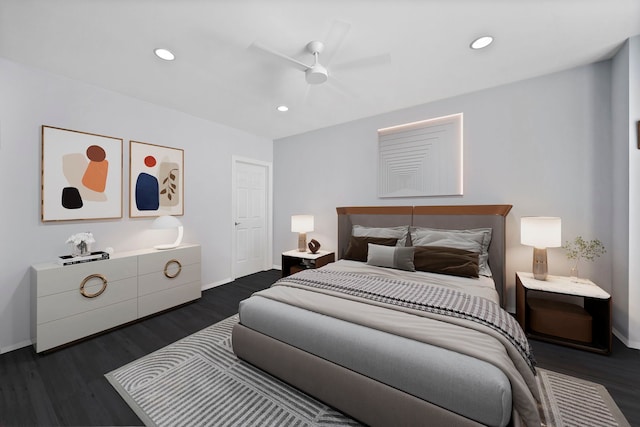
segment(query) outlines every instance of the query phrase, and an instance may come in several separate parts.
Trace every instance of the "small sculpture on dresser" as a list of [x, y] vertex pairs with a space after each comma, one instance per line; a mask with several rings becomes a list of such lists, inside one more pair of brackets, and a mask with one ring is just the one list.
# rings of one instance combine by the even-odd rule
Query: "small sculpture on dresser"
[[96, 242], [91, 232], [84, 232], [82, 233], [77, 233], [69, 237], [66, 242], [71, 244], [72, 252], [72, 256], [76, 257], [79, 256], [85, 256], [91, 254], [91, 244]]
[[313, 239], [308, 243], [308, 246], [312, 254], [314, 254], [319, 250], [321, 246], [319, 242], [317, 240]]

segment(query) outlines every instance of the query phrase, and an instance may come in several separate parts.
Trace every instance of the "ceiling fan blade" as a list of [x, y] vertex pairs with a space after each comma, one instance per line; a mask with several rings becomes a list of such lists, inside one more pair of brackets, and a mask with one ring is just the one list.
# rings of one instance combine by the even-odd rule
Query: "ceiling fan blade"
[[342, 21], [334, 20], [329, 31], [326, 36], [323, 42], [325, 46], [325, 50], [321, 56], [323, 65], [328, 66], [344, 41], [350, 30], [352, 24]]
[[359, 98], [359, 95], [355, 92], [346, 84], [339, 79], [332, 75], [327, 83], [330, 88], [343, 96], [350, 98]]
[[389, 64], [391, 61], [391, 55], [387, 53], [383, 54], [366, 57], [361, 58], [333, 65], [332, 70], [341, 72], [360, 68], [377, 66]]
[[283, 54], [261, 44], [254, 42], [248, 48], [253, 49], [276, 57], [287, 62], [291, 65], [296, 66], [299, 70], [305, 71], [310, 68], [307, 64], [302, 63], [302, 62]]

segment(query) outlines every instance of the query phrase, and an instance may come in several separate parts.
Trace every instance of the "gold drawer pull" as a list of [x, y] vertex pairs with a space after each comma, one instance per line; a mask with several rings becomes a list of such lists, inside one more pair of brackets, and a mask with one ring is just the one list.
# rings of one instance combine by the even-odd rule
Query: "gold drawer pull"
[[[80, 292], [83, 297], [90, 298], [94, 298], [102, 294], [106, 290], [107, 286], [107, 280], [105, 276], [101, 274], [93, 274], [84, 278], [84, 279], [81, 283]], [[102, 280], [102, 288], [97, 292], [93, 294], [90, 294], [85, 291], [85, 285], [93, 278], [98, 278]]]
[[[176, 259], [171, 259], [173, 260], [169, 260], [165, 265], [164, 272], [164, 274], [166, 277], [171, 279], [177, 277], [180, 273], [182, 269], [182, 266], [180, 262]], [[168, 269], [171, 263], [174, 263], [178, 265], [178, 269], [176, 273], [172, 275], [168, 273]]]

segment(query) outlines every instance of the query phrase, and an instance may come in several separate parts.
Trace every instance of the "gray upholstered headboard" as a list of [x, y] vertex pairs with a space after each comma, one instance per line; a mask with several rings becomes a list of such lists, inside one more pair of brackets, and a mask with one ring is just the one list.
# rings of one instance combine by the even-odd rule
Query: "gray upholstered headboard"
[[501, 304], [504, 308], [506, 296], [505, 241], [505, 219], [511, 209], [512, 205], [461, 205], [459, 206], [389, 206], [365, 207], [337, 207], [338, 219], [338, 245], [337, 258], [341, 259], [348, 246], [353, 225], [359, 225], [373, 227], [385, 227], [405, 225], [449, 229], [492, 228], [492, 238], [489, 250], [489, 264], [500, 299]]

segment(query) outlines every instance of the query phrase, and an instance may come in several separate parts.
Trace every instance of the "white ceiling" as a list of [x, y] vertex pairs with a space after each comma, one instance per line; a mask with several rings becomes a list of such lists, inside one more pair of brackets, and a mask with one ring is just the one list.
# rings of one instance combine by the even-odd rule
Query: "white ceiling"
[[[553, 72], [609, 58], [628, 37], [640, 34], [640, 0], [216, 0], [0, 0], [0, 56], [259, 135], [274, 139]], [[328, 46], [320, 61], [330, 56], [328, 83], [309, 87], [302, 72], [282, 61], [250, 47], [255, 41], [310, 64], [313, 58], [303, 51], [310, 40], [326, 41]], [[473, 51], [468, 46], [475, 37], [489, 33], [496, 41], [485, 50]], [[157, 47], [171, 48], [177, 58], [172, 62], [160, 61], [152, 52]], [[333, 44], [338, 29], [346, 24], [349, 30], [338, 48]], [[290, 111], [282, 114], [275, 110], [279, 104], [288, 104]]]

